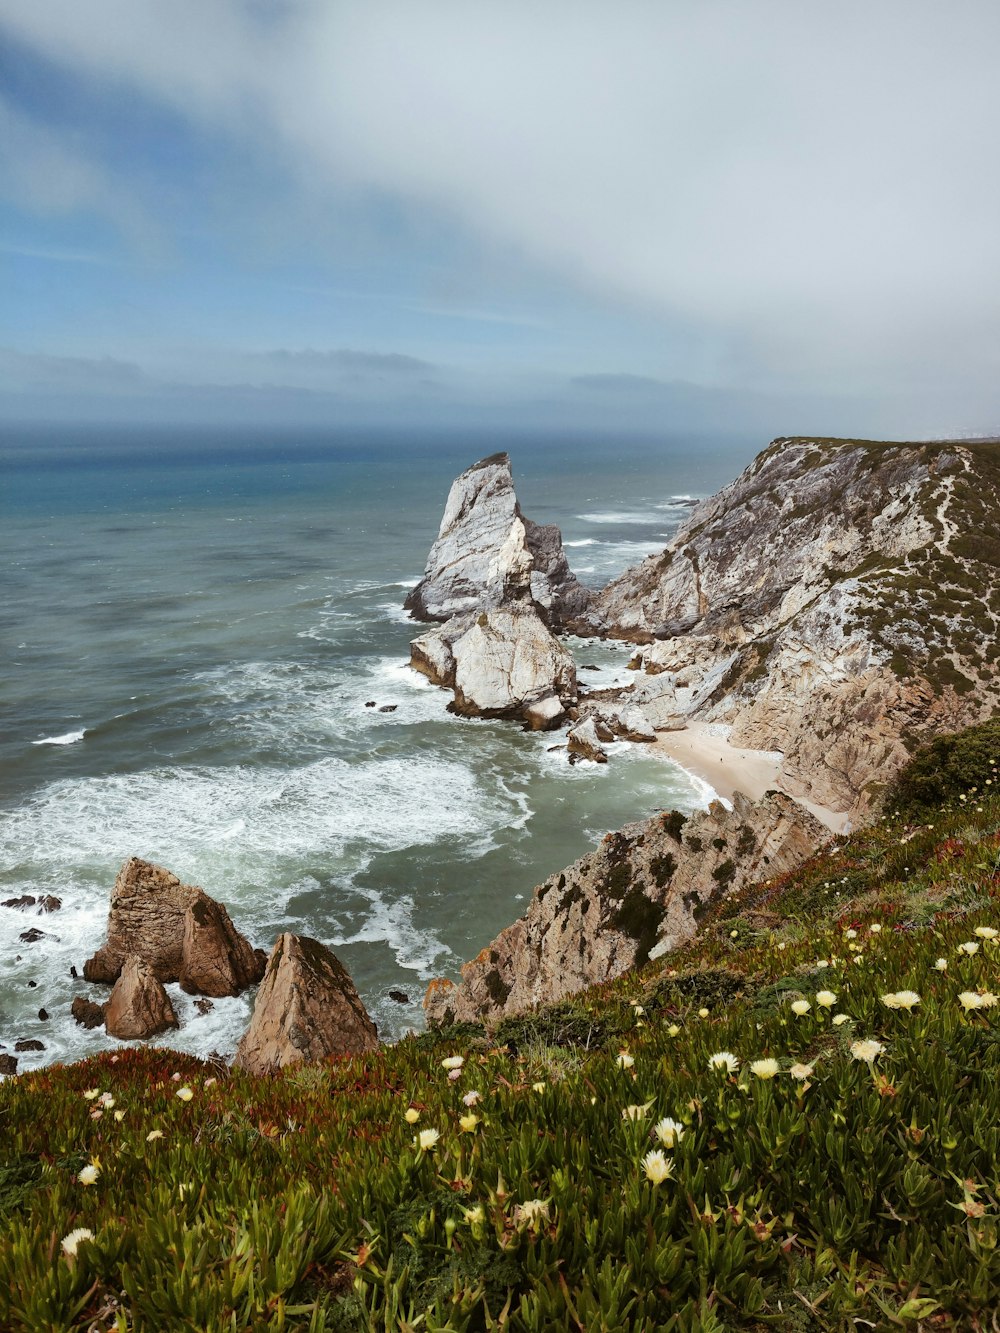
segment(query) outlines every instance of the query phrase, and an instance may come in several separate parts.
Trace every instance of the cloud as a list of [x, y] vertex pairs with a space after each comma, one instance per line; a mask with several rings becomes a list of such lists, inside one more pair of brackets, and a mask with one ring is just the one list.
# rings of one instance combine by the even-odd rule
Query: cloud
[[255, 359], [288, 370], [304, 369], [347, 374], [353, 377], [402, 378], [409, 380], [416, 376], [428, 374], [435, 369], [430, 362], [416, 357], [397, 353], [383, 353], [341, 348], [328, 351], [279, 349], [256, 354]]
[[15, 349], [0, 347], [0, 380], [5, 395], [33, 393], [104, 395], [131, 395], [149, 391], [153, 384], [141, 368], [133, 363], [109, 357], [92, 358], [49, 355], [40, 353], [26, 353]]
[[[928, 0], [846, 0], [837, 6], [722, 0], [709, 4], [549, 0], [548, 4], [387, 0], [264, 6], [227, 0], [103, 0], [97, 10], [73, 0], [0, 0], [0, 27], [41, 55], [96, 81], [130, 87], [252, 151], [285, 161], [300, 192], [397, 201], [408, 227], [456, 227], [482, 250], [569, 285], [598, 301], [682, 328], [714, 349], [704, 378], [733, 385], [902, 392], [913, 386], [995, 383], [1000, 353], [994, 333], [1000, 269], [1000, 178], [994, 170], [1000, 132], [1000, 83], [995, 76], [1000, 7], [987, 0], [946, 7]], [[67, 167], [66, 191], [87, 194]]]

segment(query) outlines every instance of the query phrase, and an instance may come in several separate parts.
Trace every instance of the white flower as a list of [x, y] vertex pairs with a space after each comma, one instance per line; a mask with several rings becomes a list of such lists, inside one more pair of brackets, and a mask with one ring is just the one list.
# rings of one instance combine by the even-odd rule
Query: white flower
[[462, 1097], [463, 1104], [468, 1107], [476, 1105], [481, 1099], [481, 1093], [476, 1090], [471, 1090]]
[[988, 991], [981, 993], [981, 1007], [986, 1008], [990, 1008], [996, 1006], [998, 1002], [998, 996]]
[[101, 1094], [99, 1099], [99, 1103], [106, 1108], [112, 1108], [115, 1104], [115, 1099], [108, 1091]]
[[83, 1098], [90, 1101], [98, 1098], [100, 1094], [98, 1088], [93, 1088], [84, 1091], [82, 1094]]
[[62, 1251], [68, 1257], [75, 1257], [80, 1243], [84, 1241], [91, 1241], [95, 1239], [94, 1233], [87, 1228], [77, 1228], [66, 1235], [61, 1242]]
[[835, 1014], [831, 1020], [832, 1025], [839, 1026], [849, 1021], [849, 1015], [842, 1013]]
[[869, 925], [869, 931], [874, 934], [881, 932], [882, 928], [881, 924], [876, 922]]
[[974, 941], [967, 941], [958, 946], [958, 951], [970, 956], [976, 954], [980, 946], [978, 942]]
[[983, 939], [989, 941], [996, 939], [998, 935], [998, 930], [985, 926], [979, 926], [974, 929], [974, 934]]
[[95, 1163], [90, 1163], [82, 1168], [76, 1179], [84, 1186], [90, 1186], [95, 1184], [100, 1174], [100, 1167]]
[[836, 1002], [837, 996], [834, 992], [827, 990], [823, 990], [816, 993], [816, 1001], [820, 1006], [829, 1008]]
[[652, 1103], [647, 1103], [643, 1105], [631, 1104], [623, 1108], [621, 1112], [621, 1119], [629, 1121], [636, 1121], [645, 1117]]
[[739, 1068], [739, 1060], [735, 1055], [729, 1052], [723, 1051], [715, 1053], [709, 1058], [708, 1064], [709, 1070], [723, 1070], [729, 1073], [733, 1073]]
[[633, 1056], [626, 1051], [621, 1050], [617, 1058], [617, 1063], [620, 1068], [625, 1069], [629, 1069], [633, 1067], [635, 1062]]
[[772, 1058], [765, 1058], [753, 1062], [750, 1067], [752, 1073], [756, 1076], [762, 1079], [767, 1080], [771, 1079], [777, 1075], [779, 1071], [779, 1065], [777, 1060]]
[[858, 933], [856, 929], [850, 928], [844, 932], [845, 938], [851, 940], [856, 939]]
[[684, 1126], [679, 1122], [669, 1117], [664, 1117], [654, 1125], [654, 1133], [664, 1148], [673, 1149], [683, 1138], [685, 1131]]
[[647, 1178], [654, 1186], [661, 1183], [672, 1175], [672, 1164], [662, 1151], [657, 1149], [647, 1153], [643, 1159], [642, 1164]]
[[147, 1134], [146, 1139], [147, 1142], [152, 1142], [160, 1139], [164, 1137], [163, 1131], [159, 1129], [154, 1129]]
[[520, 1225], [529, 1225], [541, 1220], [549, 1221], [549, 1202], [538, 1199], [534, 1199], [515, 1206], [514, 1219]]
[[478, 1204], [473, 1207], [463, 1209], [463, 1220], [470, 1225], [478, 1225], [485, 1222], [485, 1211], [482, 1204]]
[[792, 1002], [791, 1007], [792, 1012], [798, 1016], [804, 1016], [810, 1011], [811, 1005], [809, 1001], [805, 999], [800, 999]]
[[920, 997], [915, 991], [904, 990], [894, 993], [885, 994], [881, 997], [882, 1003], [890, 1009], [911, 1011], [914, 1006], [920, 1002]]
[[811, 1077], [815, 1068], [811, 1065], [803, 1063], [797, 1063], [792, 1065], [789, 1071], [790, 1075], [795, 1079], [799, 1081], [805, 1081]]
[[414, 1139], [414, 1143], [419, 1147], [420, 1151], [428, 1151], [434, 1148], [440, 1138], [440, 1134], [438, 1130], [434, 1128], [429, 1128], [419, 1132], [419, 1135]]
[[409, 1124], [414, 1124], [420, 1119], [420, 1111], [410, 1105], [404, 1114], [405, 1121]]
[[186, 1086], [182, 1086], [184, 1087], [178, 1088], [175, 1095], [184, 1102], [188, 1102], [192, 1099], [194, 1095], [191, 1089]]
[[982, 998], [978, 992], [965, 991], [958, 995], [958, 999], [964, 1010], [968, 1012], [982, 1007]]
[[936, 958], [934, 965], [934, 969], [942, 972], [947, 970], [948, 964], [947, 959], [943, 957]]
[[884, 1052], [885, 1048], [883, 1044], [874, 1039], [858, 1040], [850, 1045], [850, 1051], [853, 1058], [866, 1063], [872, 1063], [876, 1057]]
[[464, 1057], [461, 1055], [455, 1055], [447, 1057], [441, 1061], [441, 1068], [448, 1070], [457, 1070], [461, 1069], [464, 1063]]

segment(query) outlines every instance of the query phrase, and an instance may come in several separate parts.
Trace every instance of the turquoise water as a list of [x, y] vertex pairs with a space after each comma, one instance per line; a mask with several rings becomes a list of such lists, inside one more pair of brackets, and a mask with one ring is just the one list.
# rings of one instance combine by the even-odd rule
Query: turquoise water
[[[607, 830], [666, 805], [692, 809], [706, 794], [683, 773], [636, 745], [616, 745], [609, 766], [568, 766], [550, 736], [528, 735], [511, 724], [457, 720], [444, 710], [449, 698], [406, 667], [414, 625], [400, 610], [406, 591], [420, 575], [453, 476], [479, 457], [508, 447], [524, 511], [538, 522], [559, 522], [576, 573], [596, 586], [665, 542], [687, 510], [683, 497], [708, 494], [740, 471], [758, 446], [757, 440], [606, 440], [560, 437], [424, 437], [190, 430], [40, 431], [0, 431], [0, 636], [0, 899], [31, 893], [61, 897], [62, 911], [44, 918], [0, 908], [0, 1044], [37, 1037], [47, 1049], [21, 1058], [22, 1069], [116, 1045], [101, 1033], [85, 1033], [68, 1018], [71, 999], [90, 990], [69, 976], [103, 939], [109, 892], [120, 863], [132, 854], [155, 860], [224, 901], [244, 933], [266, 948], [283, 928], [311, 934], [331, 945], [348, 968], [387, 1040], [421, 1024], [420, 1000], [428, 978], [452, 973], [522, 911], [536, 882], [580, 855]], [[171, 987], [184, 1027], [168, 1043], [197, 1053], [231, 1052], [249, 1012], [249, 998], [223, 1000], [205, 1017]], [[582, 681], [625, 679], [627, 647], [574, 643]], [[46, 938], [23, 944], [18, 935], [34, 925]]]

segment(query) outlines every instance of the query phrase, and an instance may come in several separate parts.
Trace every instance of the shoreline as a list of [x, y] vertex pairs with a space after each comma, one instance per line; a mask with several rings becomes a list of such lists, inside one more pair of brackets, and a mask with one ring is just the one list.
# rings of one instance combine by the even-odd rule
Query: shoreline
[[786, 790], [782, 778], [782, 757], [780, 753], [735, 747], [711, 724], [692, 722], [683, 730], [658, 732], [654, 746], [655, 751], [674, 762], [691, 775], [711, 786], [718, 796], [730, 802], [735, 791], [740, 791], [754, 801], [760, 800], [768, 790], [782, 791], [807, 809], [833, 833], [842, 834], [850, 830], [850, 820], [847, 812], [838, 812]]

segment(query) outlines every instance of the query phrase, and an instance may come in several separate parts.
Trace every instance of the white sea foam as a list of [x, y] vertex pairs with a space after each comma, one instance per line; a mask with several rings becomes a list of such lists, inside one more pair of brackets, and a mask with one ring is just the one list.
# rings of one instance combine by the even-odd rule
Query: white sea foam
[[569, 540], [563, 542], [563, 546], [567, 548], [578, 548], [592, 546], [599, 543], [597, 538], [585, 538], [587, 539]]
[[662, 513], [655, 509], [646, 511], [628, 510], [598, 511], [576, 515], [579, 520], [596, 524], [625, 526], [632, 525], [649, 525], [661, 523], [663, 519]]
[[73, 744], [83, 740], [86, 734], [86, 729], [79, 730], [65, 733], [57, 736], [41, 738], [30, 743], [33, 745], [38, 746], [46, 745], [57, 746], [65, 746]]

